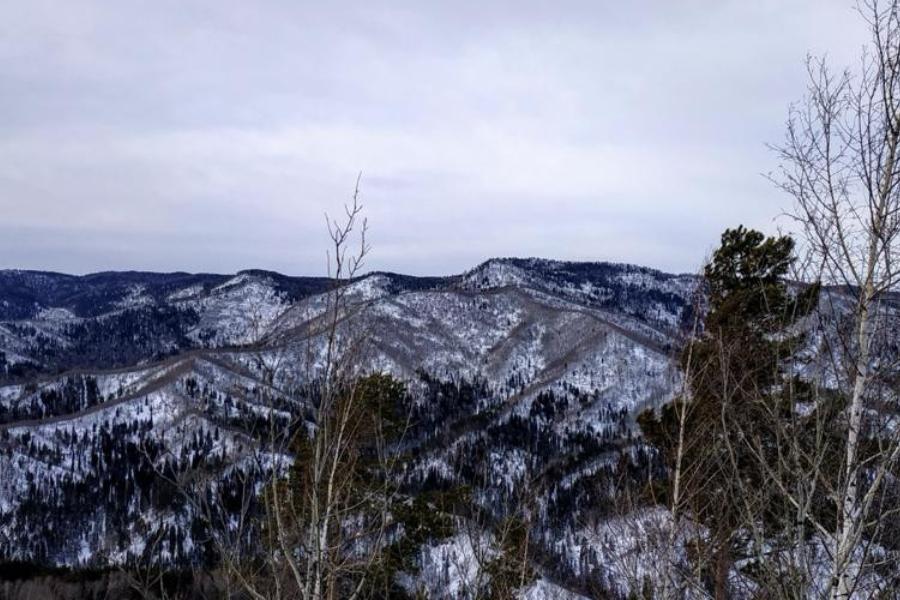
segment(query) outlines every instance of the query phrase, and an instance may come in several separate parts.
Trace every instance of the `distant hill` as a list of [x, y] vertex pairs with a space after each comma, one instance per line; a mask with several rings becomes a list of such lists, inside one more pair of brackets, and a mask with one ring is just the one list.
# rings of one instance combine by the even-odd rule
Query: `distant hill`
[[[0, 558], [64, 565], [108, 565], [142, 557], [149, 536], [165, 535], [165, 560], [175, 564], [200, 561], [206, 552], [190, 511], [155, 483], [152, 466], [136, 449], [149, 446], [191, 462], [201, 455], [244, 469], [241, 454], [253, 446], [258, 420], [270, 409], [260, 403], [260, 360], [277, 355], [294, 375], [314, 372], [322, 344], [321, 321], [331, 281], [253, 270], [232, 275], [124, 272], [81, 276], [25, 271], [0, 271], [0, 410], [0, 547]], [[635, 434], [634, 414], [671, 399], [681, 379], [670, 358], [689, 319], [696, 278], [629, 265], [507, 258], [492, 259], [456, 277], [423, 277], [374, 272], [347, 283], [348, 320], [368, 341], [358, 369], [388, 372], [405, 381], [415, 401], [409, 447], [415, 449], [401, 481], [409, 494], [466, 484], [493, 510], [502, 506], [501, 491], [520, 484], [524, 468], [540, 479], [541, 570], [554, 581], [617, 587], [616, 573], [584, 524], [612, 514], [615, 484], [623, 477], [646, 477], [660, 466]], [[419, 574], [437, 586], [443, 575], [426, 571]], [[421, 552], [441, 552], [446, 540]], [[221, 486], [235, 485], [223, 469]], [[304, 410], [286, 403], [286, 412]]]

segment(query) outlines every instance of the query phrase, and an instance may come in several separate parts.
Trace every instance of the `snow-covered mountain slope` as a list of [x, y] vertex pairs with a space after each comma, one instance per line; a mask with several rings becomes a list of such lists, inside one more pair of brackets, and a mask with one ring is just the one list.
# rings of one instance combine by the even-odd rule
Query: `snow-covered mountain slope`
[[[304, 400], [281, 395], [288, 379], [267, 380], [260, 365], [287, 364], [292, 385], [316, 372], [325, 351], [324, 323], [330, 300], [330, 281], [250, 271], [232, 277], [215, 275], [104, 274], [80, 278], [44, 273], [0, 272], [0, 392], [0, 557], [68, 564], [103, 564], [143, 556], [148, 539], [165, 539], [155, 550], [164, 561], [201, 560], [204, 553], [190, 509], [153, 476], [156, 471], [207, 461], [222, 494], [238, 484], [237, 473], [263, 468], [246, 457], [259, 454], [256, 425], [304, 413]], [[624, 265], [558, 262], [534, 259], [495, 259], [455, 278], [417, 278], [381, 273], [359, 278], [340, 290], [346, 302], [340, 315], [339, 336], [362, 340], [355, 366], [360, 372], [389, 372], [407, 383], [411, 399], [410, 457], [401, 476], [405, 490], [424, 490], [466, 486], [482, 509], [493, 512], [525, 484], [532, 488], [541, 531], [539, 571], [545, 575], [532, 586], [529, 597], [552, 597], [557, 582], [609, 582], [600, 551], [574, 556], [553, 537], [609, 513], [617, 484], [657, 469], [654, 456], [637, 440], [633, 419], [638, 411], [670, 399], [680, 380], [669, 359], [684, 323], [688, 323], [695, 279]], [[264, 462], [271, 467], [284, 457], [270, 456]]]
[[[255, 342], [291, 305], [303, 298], [320, 295], [334, 285], [326, 278], [288, 276], [257, 270], [241, 272], [233, 276], [204, 274], [102, 273], [79, 277], [61, 274], [26, 271], [0, 271], [0, 380], [25, 380], [38, 374], [76, 368], [99, 368], [122, 367], [155, 360], [193, 348], [237, 346]], [[391, 293], [445, 284], [444, 278], [419, 278], [396, 275], [373, 275], [353, 283], [362, 288], [380, 276]]]

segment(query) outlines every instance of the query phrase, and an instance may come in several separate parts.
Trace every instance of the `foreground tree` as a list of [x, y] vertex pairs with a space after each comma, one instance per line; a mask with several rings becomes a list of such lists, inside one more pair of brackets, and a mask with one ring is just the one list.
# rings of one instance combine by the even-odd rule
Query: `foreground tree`
[[773, 179], [795, 199], [803, 259], [790, 274], [798, 281], [817, 282], [800, 295], [783, 281], [792, 264], [792, 243], [740, 230], [729, 231], [705, 272], [710, 304], [702, 334], [688, 344], [682, 358], [686, 382], [685, 393], [656, 417], [648, 413], [639, 420], [647, 438], [661, 449], [670, 469], [669, 506], [677, 524], [683, 517], [702, 528], [688, 552], [696, 569], [689, 577], [704, 584], [716, 597], [727, 597], [735, 583], [746, 583], [745, 596], [846, 599], [884, 594], [898, 581], [896, 545], [900, 431], [896, 426], [900, 399], [897, 262], [900, 253], [900, 2], [868, 0], [858, 6], [872, 36], [858, 71], [833, 74], [821, 60], [809, 60], [809, 96], [790, 112], [786, 141], [778, 150], [783, 165]]
[[280, 558], [281, 570], [272, 574], [286, 580], [279, 597], [328, 598], [363, 598], [373, 592], [373, 574], [377, 571], [392, 523], [396, 493], [389, 448], [397, 442], [406, 426], [401, 411], [405, 394], [405, 387], [388, 375], [373, 374], [359, 378], [347, 384], [325, 413], [320, 409], [315, 433], [299, 432], [292, 442], [294, 461], [287, 477], [276, 481], [267, 489], [267, 519], [263, 543]]
[[[192, 539], [206, 550], [201, 564], [214, 567], [223, 594], [258, 599], [300, 598], [310, 600], [386, 597], [394, 583], [384, 552], [396, 539], [398, 446], [408, 426], [406, 388], [388, 375], [366, 373], [367, 333], [351, 296], [351, 284], [360, 273], [369, 250], [357, 186], [343, 219], [327, 222], [332, 245], [328, 255], [331, 289], [306, 310], [314, 311], [305, 330], [274, 338], [250, 314], [251, 343], [239, 351], [241, 368], [253, 385], [251, 390], [234, 387], [233, 394], [253, 403], [231, 421], [234, 439], [226, 465], [224, 452], [218, 462], [176, 455], [146, 457], [157, 469], [159, 482], [182, 498], [193, 521]], [[148, 557], [133, 586], [147, 597], [162, 597], [160, 557]], [[183, 436], [195, 435], [189, 427], [183, 427]], [[183, 447], [185, 440], [173, 440], [173, 447]]]
[[[793, 241], [788, 237], [766, 238], [763, 234], [741, 227], [724, 232], [721, 245], [704, 271], [709, 304], [703, 332], [689, 341], [681, 357], [686, 377], [685, 393], [656, 416], [651, 410], [637, 418], [647, 440], [661, 450], [673, 479], [667, 500], [673, 514], [685, 513], [694, 522], [703, 525], [707, 534], [695, 536], [691, 549], [698, 578], [716, 598], [731, 598], [729, 576], [735, 560], [746, 553], [745, 505], [747, 489], [764, 490], [764, 476], [744, 447], [743, 438], [773, 438], [761, 413], [770, 396], [777, 393], [782, 375], [782, 356], [791, 354], [799, 339], [784, 332], [798, 317], [808, 312], [808, 298], [818, 293], [815, 287], [795, 298], [789, 293], [784, 278], [792, 262]], [[774, 510], [770, 501], [758, 494], [759, 510]]]
[[839, 477], [829, 495], [834, 504], [834, 522], [817, 522], [816, 527], [831, 534], [831, 576], [827, 597], [842, 600], [853, 595], [872, 560], [867, 540], [883, 529], [891, 513], [881, 501], [900, 457], [900, 434], [885, 427], [884, 407], [897, 406], [897, 362], [884, 351], [892, 343], [885, 339], [896, 327], [896, 309], [889, 305], [898, 283], [897, 261], [900, 256], [900, 112], [900, 2], [866, 0], [858, 6], [871, 35], [858, 70], [834, 74], [822, 60], [809, 60], [809, 95], [791, 111], [785, 143], [778, 149], [783, 165], [774, 180], [796, 200], [796, 219], [804, 233], [813, 277], [840, 288], [840, 292], [829, 295], [833, 315], [842, 313], [842, 299], [849, 298], [849, 316], [830, 328], [824, 350], [837, 389], [846, 400]]
[[244, 591], [257, 598], [350, 599], [375, 595], [375, 580], [381, 571], [381, 557], [393, 526], [394, 501], [397, 493], [394, 471], [397, 459], [395, 447], [408, 424], [402, 413], [405, 391], [402, 385], [387, 375], [366, 375], [359, 370], [365, 359], [367, 333], [356, 318], [358, 309], [349, 299], [349, 284], [359, 275], [369, 250], [357, 189], [342, 221], [327, 221], [332, 244], [329, 254], [329, 276], [334, 284], [325, 301], [318, 328], [305, 333], [305, 357], [299, 362], [297, 353], [262, 347], [256, 360], [276, 399], [281, 391], [295, 396], [291, 402], [298, 409], [287, 428], [278, 423], [273, 409], [265, 441], [273, 455], [294, 457], [286, 475], [276, 467], [263, 488], [262, 525], [259, 529], [260, 543], [255, 549], [240, 544], [238, 555], [228, 549], [232, 558], [224, 561]]

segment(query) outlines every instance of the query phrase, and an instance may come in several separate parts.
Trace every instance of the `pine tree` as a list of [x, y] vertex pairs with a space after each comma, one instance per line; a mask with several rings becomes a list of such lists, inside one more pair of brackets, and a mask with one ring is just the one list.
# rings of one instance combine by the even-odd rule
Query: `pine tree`
[[[764, 479], [756, 456], [750, 456], [743, 441], [747, 436], [762, 441], [755, 446], [765, 448], [774, 434], [769, 430], [771, 409], [780, 392], [784, 359], [794, 353], [803, 338], [788, 333], [792, 324], [809, 311], [820, 291], [813, 285], [798, 294], [792, 294], [785, 279], [792, 264], [794, 243], [788, 236], [766, 238], [762, 233], [740, 227], [723, 232], [721, 243], [703, 272], [709, 306], [702, 333], [688, 342], [680, 357], [687, 379], [685, 396], [662, 408], [658, 416], [648, 410], [637, 418], [646, 440], [659, 449], [671, 472], [680, 467], [683, 510], [703, 525], [709, 534], [695, 545], [695, 558], [705, 566], [706, 583], [716, 598], [729, 598], [728, 575], [745, 542], [742, 524], [746, 508], [741, 492]], [[778, 510], [776, 503], [770, 502], [761, 512]]]

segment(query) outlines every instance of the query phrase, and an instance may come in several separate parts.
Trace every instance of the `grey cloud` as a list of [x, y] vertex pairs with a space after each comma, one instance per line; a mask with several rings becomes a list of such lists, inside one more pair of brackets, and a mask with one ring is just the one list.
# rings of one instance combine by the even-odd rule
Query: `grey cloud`
[[124, 2], [34, 0], [0, 5], [0, 267], [46, 268], [80, 272], [117, 268], [222, 271], [261, 266], [297, 273], [321, 273], [324, 248], [323, 212], [339, 210], [360, 170], [375, 250], [370, 267], [418, 273], [454, 273], [492, 255], [524, 255], [637, 262], [672, 270], [693, 270], [724, 227], [741, 222], [770, 230], [788, 201], [759, 175], [775, 166], [763, 143], [779, 140], [787, 105], [804, 93], [803, 60], [807, 51], [828, 52], [837, 65], [852, 61], [865, 35], [845, 1], [559, 2], [348, 3], [200, 1]]

